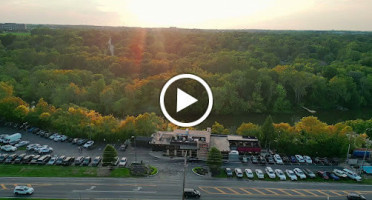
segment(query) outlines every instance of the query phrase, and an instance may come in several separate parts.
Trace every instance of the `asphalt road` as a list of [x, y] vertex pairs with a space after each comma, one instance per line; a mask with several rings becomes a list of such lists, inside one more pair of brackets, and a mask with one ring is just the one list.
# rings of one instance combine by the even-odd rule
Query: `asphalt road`
[[[182, 184], [182, 180], [181, 176], [176, 177], [172, 176], [167, 179], [156, 177], [138, 178], [127, 178], [123, 179], [117, 178], [20, 178], [1, 178], [0, 183], [0, 197], [14, 197], [12, 191], [15, 185], [29, 185], [35, 188], [35, 193], [30, 198], [51, 198], [74, 199], [161, 199], [181, 199]], [[281, 182], [271, 182], [228, 179], [204, 178], [195, 177], [189, 178], [186, 182], [186, 187], [198, 189], [201, 193], [202, 199], [211, 200], [220, 200], [259, 199], [273, 199], [277, 200], [300, 199], [327, 199], [327, 195], [331, 199], [345, 199], [346, 194], [353, 192], [364, 194], [368, 199], [372, 199], [372, 186], [368, 185], [325, 183]]]

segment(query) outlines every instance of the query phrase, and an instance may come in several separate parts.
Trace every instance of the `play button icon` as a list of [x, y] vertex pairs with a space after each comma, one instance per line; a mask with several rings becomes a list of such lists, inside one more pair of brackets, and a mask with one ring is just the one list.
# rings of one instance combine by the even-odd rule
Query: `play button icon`
[[198, 101], [198, 100], [193, 97], [182, 90], [178, 88], [177, 89], [177, 111], [175, 112], [178, 112], [184, 109]]
[[160, 94], [160, 107], [165, 117], [172, 123], [178, 126], [183, 127], [190, 127], [195, 126], [199, 124], [205, 120], [211, 112], [213, 104], [213, 97], [211, 89], [205, 81], [199, 77], [195, 75], [191, 74], [181, 74], [170, 78], [163, 87]]

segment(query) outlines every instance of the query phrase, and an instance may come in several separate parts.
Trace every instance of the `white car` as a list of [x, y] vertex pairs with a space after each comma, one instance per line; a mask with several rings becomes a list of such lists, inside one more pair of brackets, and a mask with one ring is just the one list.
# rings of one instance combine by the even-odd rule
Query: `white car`
[[53, 140], [56, 142], [62, 141], [62, 136], [60, 135], [56, 135], [58, 136], [55, 136]]
[[120, 166], [118, 167], [125, 167], [127, 164], [127, 158], [126, 157], [122, 157], [121, 160], [120, 160], [118, 165]]
[[279, 178], [280, 180], [285, 181], [286, 179], [286, 177], [282, 170], [278, 169], [277, 170], [276, 168], [275, 173]]
[[291, 181], [297, 180], [297, 177], [295, 173], [291, 170], [287, 169], [286, 172], [287, 175]]
[[348, 177], [346, 173], [343, 171], [338, 169], [334, 169], [333, 172], [335, 175], [341, 178], [347, 178]]
[[36, 149], [34, 148], [41, 145], [39, 144], [29, 144], [26, 148], [27, 151], [30, 151]]
[[84, 148], [88, 148], [92, 146], [94, 143], [94, 141], [87, 141], [83, 146]]
[[235, 170], [234, 170], [237, 177], [239, 178], [243, 178], [243, 173], [241, 169], [239, 168], [235, 168]]
[[343, 170], [348, 177], [353, 180], [357, 181], [361, 181], [362, 179], [361, 177], [354, 172], [348, 169], [343, 169]]
[[301, 179], [306, 179], [306, 176], [302, 170], [298, 168], [295, 168], [294, 171], [297, 176]]
[[299, 163], [305, 163], [305, 162], [304, 158], [300, 155], [295, 155], [296, 158]]
[[283, 160], [281, 158], [279, 154], [276, 154], [273, 156], [276, 163], [277, 164], [283, 164]]
[[304, 155], [306, 156], [303, 156], [303, 160], [304, 159], [306, 163], [311, 164], [312, 164], [312, 159], [308, 156]]
[[31, 142], [27, 141], [20, 141], [19, 143], [15, 144], [15, 147], [21, 147], [29, 144]]
[[276, 178], [276, 176], [272, 168], [271, 167], [267, 167], [266, 166], [265, 171], [269, 177], [269, 178], [274, 179]]
[[17, 148], [11, 145], [5, 145], [1, 147], [1, 150], [8, 152], [12, 152], [11, 151], [13, 152], [17, 150]]
[[38, 153], [42, 154], [45, 153], [49, 153], [53, 152], [53, 148], [49, 147], [43, 147], [39, 149], [38, 148]]
[[251, 169], [245, 169], [245, 173], [248, 178], [254, 178], [254, 175]]
[[39, 152], [39, 149], [48, 148], [48, 146], [46, 145], [38, 145], [36, 146], [32, 149], [36, 152]]
[[255, 172], [258, 178], [260, 179], [264, 179], [264, 174], [262, 170], [260, 169], [256, 169]]
[[34, 190], [32, 187], [22, 186], [16, 186], [14, 189], [14, 194], [17, 195], [29, 195], [33, 194]]
[[48, 162], [46, 165], [54, 165], [56, 161], [58, 158], [58, 156], [53, 156]]
[[55, 137], [59, 136], [59, 135], [55, 133], [53, 134], [49, 137], [49, 139], [54, 140]]

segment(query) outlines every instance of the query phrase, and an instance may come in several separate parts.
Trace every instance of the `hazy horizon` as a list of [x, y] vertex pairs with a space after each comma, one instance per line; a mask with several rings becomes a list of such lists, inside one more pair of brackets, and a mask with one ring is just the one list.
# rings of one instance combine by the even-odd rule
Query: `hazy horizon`
[[62, 2], [42, 0], [16, 0], [12, 1], [0, 0], [0, 17], [4, 23], [48, 24], [55, 25], [77, 25], [131, 27], [154, 28], [167, 28], [172, 27], [192, 29], [225, 29], [248, 30], [252, 29], [263, 30], [318, 30], [363, 31], [372, 31], [372, 16], [370, 12], [372, 1], [362, 0], [262, 0], [258, 1], [236, 0], [227, 2], [218, 0], [206, 0], [199, 2], [195, 0], [183, 1], [160, 0], [156, 1], [136, 0], [138, 1], [124, 0], [120, 1], [114, 0], [67, 0]]

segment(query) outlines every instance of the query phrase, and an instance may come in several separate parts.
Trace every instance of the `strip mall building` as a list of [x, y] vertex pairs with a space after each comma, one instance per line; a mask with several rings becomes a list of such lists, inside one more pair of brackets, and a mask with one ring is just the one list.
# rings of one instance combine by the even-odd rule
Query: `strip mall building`
[[212, 134], [209, 127], [207, 131], [195, 130], [185, 130], [177, 129], [173, 131], [159, 131], [153, 134], [150, 143], [153, 151], [163, 151], [166, 156], [176, 156], [181, 157], [187, 154], [188, 157], [203, 160], [207, 159], [208, 152], [211, 147], [215, 147], [220, 150], [224, 158], [227, 159], [230, 151], [235, 150], [240, 154], [261, 153], [261, 148], [258, 139], [254, 137], [235, 135], [218, 135]]

